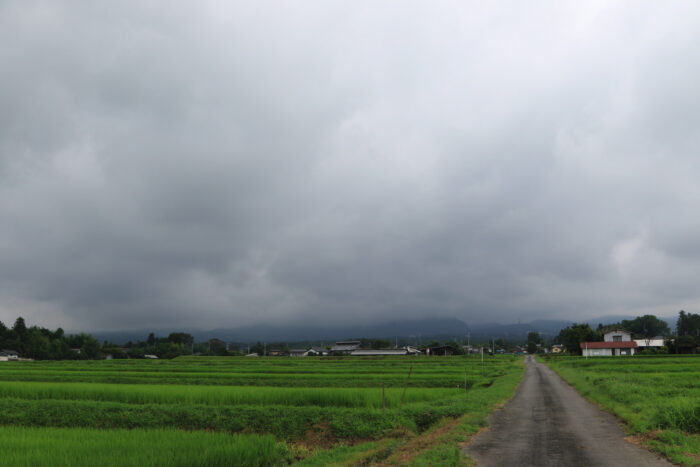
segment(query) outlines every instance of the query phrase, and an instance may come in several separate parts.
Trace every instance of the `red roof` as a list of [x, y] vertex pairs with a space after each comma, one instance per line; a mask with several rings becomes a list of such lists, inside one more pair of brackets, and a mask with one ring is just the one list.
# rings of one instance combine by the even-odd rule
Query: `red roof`
[[581, 342], [580, 345], [581, 349], [589, 348], [590, 349], [604, 349], [627, 348], [637, 348], [638, 346], [636, 342], [632, 341], [625, 341], [621, 342]]

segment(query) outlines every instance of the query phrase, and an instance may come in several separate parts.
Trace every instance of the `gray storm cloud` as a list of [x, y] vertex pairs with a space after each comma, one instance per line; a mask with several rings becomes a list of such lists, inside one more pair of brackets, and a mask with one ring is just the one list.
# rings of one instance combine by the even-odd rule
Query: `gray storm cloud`
[[546, 318], [578, 319], [615, 313], [667, 315], [700, 308], [699, 176], [700, 118], [700, 6], [693, 3], [451, 2], [109, 2], [6, 1], [0, 4], [0, 288], [0, 321], [11, 322], [19, 315], [43, 325], [88, 330], [181, 326], [224, 327], [265, 322], [339, 323], [454, 315], [470, 322]]

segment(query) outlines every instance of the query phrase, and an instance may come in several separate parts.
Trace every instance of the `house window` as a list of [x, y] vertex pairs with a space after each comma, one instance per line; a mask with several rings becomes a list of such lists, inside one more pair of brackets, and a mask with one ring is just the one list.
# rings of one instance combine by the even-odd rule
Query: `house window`
[[613, 342], [621, 342], [622, 340], [622, 336], [620, 335], [613, 335]]

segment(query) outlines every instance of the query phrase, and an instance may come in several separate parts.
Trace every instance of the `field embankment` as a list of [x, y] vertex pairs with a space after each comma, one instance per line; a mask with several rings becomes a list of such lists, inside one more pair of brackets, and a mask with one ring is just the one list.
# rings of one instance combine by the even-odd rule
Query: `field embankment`
[[[14, 465], [62, 465], [95, 465], [91, 452], [102, 452], [117, 465], [179, 465], [198, 465], [193, 459], [210, 459], [204, 465], [287, 465], [298, 461], [313, 464], [394, 463], [461, 462], [456, 440], [465, 433], [476, 431], [494, 405], [511, 395], [522, 374], [522, 364], [519, 358], [501, 356], [487, 358], [483, 364], [475, 357], [435, 357], [368, 359], [356, 358], [182, 358], [169, 361], [145, 361], [13, 362], [0, 365], [0, 434]], [[205, 456], [182, 454], [192, 444], [211, 447]], [[153, 443], [162, 446], [162, 457], [154, 455]]]
[[542, 359], [566, 381], [577, 389], [581, 394], [617, 415], [627, 428], [631, 436], [629, 441], [641, 443], [666, 456], [675, 463], [685, 465], [700, 465], [700, 359], [696, 356], [667, 356], [603, 357], [585, 359], [581, 357], [555, 357]]

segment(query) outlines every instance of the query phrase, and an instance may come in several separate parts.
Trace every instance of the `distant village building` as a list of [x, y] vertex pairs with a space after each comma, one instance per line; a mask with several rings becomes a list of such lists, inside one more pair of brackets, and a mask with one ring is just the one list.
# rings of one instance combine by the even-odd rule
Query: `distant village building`
[[355, 356], [398, 356], [415, 355], [419, 355], [420, 351], [416, 348], [409, 346], [398, 349], [359, 349], [352, 351], [350, 355]]
[[290, 349], [289, 355], [293, 357], [321, 356], [329, 355], [327, 354], [329, 353], [328, 349], [320, 347], [313, 347], [305, 349]]
[[450, 356], [455, 354], [456, 349], [449, 345], [430, 347], [426, 348], [426, 355], [437, 356]]
[[147, 354], [146, 355], [145, 353], [144, 358], [149, 359], [158, 359], [159, 357], [155, 355]]
[[554, 344], [556, 345], [552, 345], [551, 352], [552, 353], [562, 353], [564, 350], [564, 346], [561, 344]]
[[315, 346], [310, 348], [307, 352], [307, 356], [325, 356], [329, 355], [329, 350], [327, 349], [328, 348]]
[[637, 342], [633, 341], [629, 332], [622, 329], [614, 329], [604, 333], [604, 342], [581, 342], [580, 345], [584, 357], [589, 356], [610, 356], [633, 355], [638, 347]]
[[337, 341], [335, 345], [330, 348], [330, 353], [334, 355], [350, 355], [353, 351], [358, 350], [361, 346], [361, 341]]

